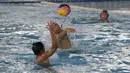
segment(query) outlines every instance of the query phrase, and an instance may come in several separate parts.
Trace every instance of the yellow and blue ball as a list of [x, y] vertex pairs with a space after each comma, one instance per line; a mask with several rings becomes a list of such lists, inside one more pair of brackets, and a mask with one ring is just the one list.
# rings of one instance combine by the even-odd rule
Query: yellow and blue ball
[[70, 5], [65, 4], [62, 4], [58, 7], [57, 11], [59, 15], [64, 16], [68, 16], [70, 14], [71, 10], [69, 6]]

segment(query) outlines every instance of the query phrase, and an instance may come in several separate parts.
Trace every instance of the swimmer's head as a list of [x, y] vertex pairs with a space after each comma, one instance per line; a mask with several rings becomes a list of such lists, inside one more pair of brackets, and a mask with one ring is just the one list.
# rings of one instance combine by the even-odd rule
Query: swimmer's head
[[35, 55], [37, 55], [41, 53], [41, 52], [45, 52], [44, 45], [43, 46], [42, 42], [37, 42], [32, 44], [32, 49]]
[[104, 20], [102, 21], [108, 20], [109, 15], [107, 10], [103, 10], [100, 14], [100, 20]]

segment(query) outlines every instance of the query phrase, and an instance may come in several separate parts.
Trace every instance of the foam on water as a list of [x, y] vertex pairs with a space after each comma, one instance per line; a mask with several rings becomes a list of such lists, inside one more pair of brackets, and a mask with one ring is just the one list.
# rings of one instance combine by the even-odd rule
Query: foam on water
[[[60, 73], [110, 73], [129, 73], [130, 71], [130, 56], [129, 51], [130, 53], [130, 46], [129, 48], [130, 42], [130, 30], [129, 32], [130, 26], [130, 16], [128, 15], [119, 14], [111, 13], [109, 18], [111, 22], [112, 23], [97, 23], [83, 22], [84, 24], [83, 25], [79, 18], [90, 18], [92, 17], [99, 18], [99, 11], [86, 9], [75, 8], [71, 7], [71, 13], [67, 18], [59, 16], [58, 15], [56, 11], [57, 7], [56, 5], [42, 4], [23, 4], [19, 5], [15, 4], [10, 4], [8, 5], [0, 5], [0, 17], [3, 19], [0, 19], [0, 57], [0, 72], [3, 73], [44, 73], [42, 72], [51, 73], [55, 71], [56, 71]], [[69, 35], [69, 37], [71, 40], [72, 44], [72, 48], [69, 50], [60, 50], [58, 49], [56, 53], [50, 58], [50, 60], [52, 64], [52, 69], [50, 69], [42, 68], [33, 63], [33, 61], [35, 57], [31, 49], [32, 43], [38, 41], [40, 41], [44, 43], [47, 50], [51, 45], [51, 38], [49, 33], [45, 27], [46, 22], [51, 21], [55, 21], [59, 23], [59, 24], [63, 24], [63, 27], [71, 27], [75, 28], [77, 32], [73, 34]], [[76, 21], [80, 21], [77, 24]]]

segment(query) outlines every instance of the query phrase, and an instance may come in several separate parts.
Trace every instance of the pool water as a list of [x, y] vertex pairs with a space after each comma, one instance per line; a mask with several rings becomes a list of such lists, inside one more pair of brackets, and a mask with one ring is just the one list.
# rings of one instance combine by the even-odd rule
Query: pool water
[[[109, 23], [92, 22], [84, 21], [80, 21], [80, 19], [85, 18], [85, 19], [94, 18], [99, 18], [99, 15], [100, 11], [85, 9], [75, 8], [71, 8], [72, 10], [70, 15], [66, 17], [59, 16], [56, 11], [57, 7], [57, 5], [42, 4], [1, 4], [0, 7], [0, 57], [0, 73], [130, 73], [130, 19], [130, 15], [127, 15], [111, 13], [109, 18], [111, 22]], [[51, 44], [51, 40], [50, 35], [45, 27], [45, 24], [50, 21], [54, 21], [60, 24], [64, 24], [63, 25], [64, 28], [68, 27], [72, 27], [76, 29], [78, 31], [77, 32], [69, 35], [69, 37], [72, 43], [72, 48], [68, 50], [60, 50], [58, 49], [57, 51], [50, 59], [52, 66], [50, 69], [40, 67], [33, 62], [35, 57], [31, 49], [32, 43], [38, 41], [40, 41], [44, 43], [47, 50]]]

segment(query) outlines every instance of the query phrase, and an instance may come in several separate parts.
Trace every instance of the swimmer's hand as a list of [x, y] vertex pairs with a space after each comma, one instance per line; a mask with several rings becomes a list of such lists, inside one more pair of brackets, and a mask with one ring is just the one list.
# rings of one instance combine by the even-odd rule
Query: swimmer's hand
[[53, 21], [49, 22], [48, 22], [46, 26], [47, 29], [51, 32], [55, 31], [54, 30], [54, 26], [55, 22], [51, 22]]
[[76, 29], [72, 28], [66, 28], [63, 30], [67, 31], [67, 34], [70, 34], [76, 32]]

